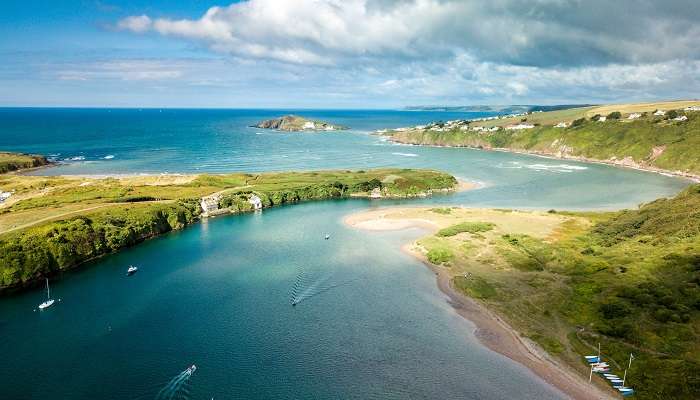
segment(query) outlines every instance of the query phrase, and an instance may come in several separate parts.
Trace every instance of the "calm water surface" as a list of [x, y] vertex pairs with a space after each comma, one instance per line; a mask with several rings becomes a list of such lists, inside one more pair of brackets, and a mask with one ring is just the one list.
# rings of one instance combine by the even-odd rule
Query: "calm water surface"
[[[494, 152], [392, 145], [366, 133], [375, 129], [474, 115], [385, 111], [304, 111], [298, 113], [354, 127], [351, 132], [326, 134], [280, 134], [245, 127], [258, 120], [279, 115], [287, 111], [195, 110], [0, 110], [0, 145], [2, 149], [52, 154], [59, 159], [85, 157], [42, 172], [75, 174], [251, 171], [392, 166], [441, 169], [482, 184], [483, 189], [411, 202], [327, 201], [272, 209], [256, 214], [212, 219], [132, 248], [52, 281], [52, 292], [61, 302], [43, 312], [33, 311], [44, 296], [41, 289], [0, 299], [0, 353], [5, 361], [0, 366], [0, 399], [149, 399], [158, 398], [215, 399], [436, 398], [491, 399], [522, 398], [555, 399], [563, 396], [522, 367], [484, 348], [474, 339], [472, 325], [455, 314], [440, 293], [429, 270], [399, 250], [401, 245], [420, 236], [422, 232], [366, 233], [344, 227], [341, 220], [346, 214], [384, 205], [441, 203], [474, 206], [541, 208], [620, 208], [677, 192], [688, 183], [679, 179], [615, 168]], [[193, 362], [199, 367], [189, 379], [172, 380]], [[141, 267], [137, 274], [127, 278], [124, 270], [131, 264]]]

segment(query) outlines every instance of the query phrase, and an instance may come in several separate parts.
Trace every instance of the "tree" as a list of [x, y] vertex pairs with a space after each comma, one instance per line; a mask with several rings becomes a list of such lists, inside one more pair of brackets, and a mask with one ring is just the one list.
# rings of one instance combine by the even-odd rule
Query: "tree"
[[571, 127], [577, 127], [582, 125], [585, 123], [585, 119], [584, 118], [580, 118], [575, 120], [571, 123]]
[[621, 114], [619, 111], [614, 111], [607, 115], [607, 119], [620, 119], [622, 115]]
[[666, 117], [668, 119], [673, 119], [679, 116], [679, 115], [678, 111], [674, 110], [669, 110], [671, 111], [667, 112]]
[[592, 117], [591, 118], [592, 121], [598, 121], [601, 117], [601, 115], [599, 114], [597, 114]]

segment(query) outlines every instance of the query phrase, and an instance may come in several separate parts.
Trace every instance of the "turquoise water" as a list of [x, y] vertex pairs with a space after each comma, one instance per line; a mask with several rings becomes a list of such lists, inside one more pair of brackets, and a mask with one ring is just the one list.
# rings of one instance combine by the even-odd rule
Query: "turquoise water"
[[[405, 113], [393, 111], [306, 111], [308, 115], [355, 127], [351, 132], [327, 134], [281, 134], [246, 128], [251, 122], [283, 112], [271, 111], [114, 110], [0, 110], [0, 148], [56, 155], [60, 158], [86, 157], [40, 173], [76, 173], [80, 174], [341, 168], [363, 168], [373, 166], [426, 167], [446, 170], [464, 179], [481, 182], [483, 189], [411, 202], [351, 200], [309, 203], [267, 210], [260, 214], [216, 218], [147, 242], [52, 280], [52, 294], [62, 300], [47, 311], [34, 311], [44, 295], [40, 289], [0, 299], [0, 399], [140, 399], [167, 398], [206, 399], [324, 399], [328, 398], [387, 399], [492, 399], [521, 398], [555, 399], [564, 397], [521, 366], [482, 347], [473, 335], [473, 325], [456, 315], [437, 288], [434, 275], [420, 263], [400, 251], [400, 245], [421, 236], [420, 230], [372, 234], [344, 227], [341, 218], [350, 213], [384, 205], [433, 203], [540, 208], [617, 208], [675, 193], [688, 183], [679, 179], [622, 169], [494, 152], [390, 145], [365, 132], [387, 126], [400, 126], [453, 117], [440, 113]], [[172, 381], [193, 362], [199, 369], [190, 377]], [[128, 264], [139, 265], [140, 271], [130, 278], [124, 275]]]

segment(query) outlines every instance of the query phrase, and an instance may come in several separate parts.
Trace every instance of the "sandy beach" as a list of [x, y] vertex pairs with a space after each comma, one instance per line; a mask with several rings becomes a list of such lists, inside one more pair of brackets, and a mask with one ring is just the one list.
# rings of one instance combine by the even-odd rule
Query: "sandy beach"
[[[450, 304], [459, 315], [474, 323], [476, 327], [474, 334], [483, 345], [526, 367], [545, 381], [573, 399], [587, 400], [616, 398], [609, 389], [592, 384], [569, 366], [550, 356], [535, 343], [519, 335], [518, 332], [497, 315], [475, 300], [457, 291], [451, 284], [452, 275], [447, 269], [431, 264], [414, 242], [403, 246], [402, 250], [419, 259], [436, 274], [436, 279], [439, 289], [448, 296]], [[420, 228], [434, 233], [441, 225], [428, 219], [412, 218], [408, 214], [413, 214], [418, 208], [386, 208], [348, 215], [344, 220], [345, 224], [357, 229], [377, 231], [401, 230], [411, 228]], [[494, 212], [488, 209], [483, 212]], [[400, 217], [406, 214], [406, 218]]]

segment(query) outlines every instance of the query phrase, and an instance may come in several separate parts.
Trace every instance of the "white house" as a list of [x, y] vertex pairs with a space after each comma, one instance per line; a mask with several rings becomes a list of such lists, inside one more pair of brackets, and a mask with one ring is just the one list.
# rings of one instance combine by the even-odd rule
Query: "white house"
[[516, 125], [512, 125], [505, 128], [507, 130], [516, 130], [531, 129], [535, 127], [534, 125], [530, 124], [518, 124]]
[[471, 128], [472, 131], [486, 131], [486, 128], [482, 126], [476, 126]]
[[641, 117], [641, 114], [639, 113], [632, 113], [628, 115], [627, 119], [630, 120], [637, 119]]
[[200, 204], [202, 210], [205, 215], [218, 210], [219, 208], [218, 201], [218, 197], [205, 197], [201, 199]]
[[605, 116], [600, 116], [598, 120], [598, 122], [605, 122], [607, 119], [607, 117]]
[[653, 113], [654, 116], [663, 116], [667, 113], [666, 112], [662, 110], [658, 110]]
[[11, 192], [0, 192], [0, 203], [4, 202], [6, 200], [13, 195], [12, 194]]
[[689, 106], [685, 108], [684, 111], [700, 111], [700, 106]]
[[460, 127], [460, 130], [465, 131], [467, 131], [471, 128], [467, 125], [464, 125]]
[[302, 129], [306, 130], [307, 129], [316, 129], [315, 123], [312, 121], [306, 121], [302, 127]]
[[565, 122], [560, 122], [553, 127], [558, 128], [564, 128], [568, 127], [568, 124]]
[[679, 116], [675, 118], [672, 119], [675, 121], [686, 121], [688, 120], [687, 116], [683, 115], [682, 115], [680, 116]]
[[381, 188], [377, 187], [376, 187], [371, 191], [370, 196], [370, 198], [375, 199], [380, 198], [382, 197], [381, 192]]
[[499, 126], [496, 126], [486, 129], [490, 132], [498, 131], [500, 128]]
[[254, 210], [261, 210], [263, 207], [261, 200], [257, 195], [253, 194], [248, 201], [252, 206], [253, 206]]

